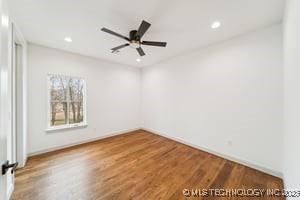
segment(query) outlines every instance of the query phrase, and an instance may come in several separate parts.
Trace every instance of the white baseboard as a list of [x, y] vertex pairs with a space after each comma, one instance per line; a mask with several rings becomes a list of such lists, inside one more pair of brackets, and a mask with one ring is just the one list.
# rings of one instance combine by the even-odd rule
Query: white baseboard
[[28, 156], [27, 154], [25, 158], [23, 158], [23, 160], [19, 162], [18, 160], [18, 164], [17, 169], [25, 167], [27, 160], [27, 156]]
[[243, 160], [226, 155], [209, 149], [193, 144], [192, 144], [181, 139], [170, 136], [166, 134], [162, 133], [149, 129], [145, 128], [141, 128], [141, 129], [154, 134], [170, 139], [183, 144], [209, 153], [223, 158], [243, 165], [257, 170], [270, 175], [275, 176], [282, 179], [283, 178], [283, 174], [280, 172], [264, 167], [252, 163], [248, 161]]
[[28, 155], [26, 155], [26, 157], [21, 161], [23, 162], [20, 162], [17, 168], [17, 169], [25, 167], [26, 163], [27, 163]]
[[124, 134], [132, 132], [139, 130], [141, 130], [141, 128], [137, 128], [133, 129], [130, 129], [116, 132], [112, 133], [105, 134], [105, 135], [93, 138], [88, 139], [66, 145], [59, 146], [57, 147], [44, 149], [40, 151], [33, 152], [28, 154], [28, 158], [29, 157], [46, 153], [54, 151], [63, 149], [74, 146], [78, 145], [95, 141], [111, 137], [118, 135]]

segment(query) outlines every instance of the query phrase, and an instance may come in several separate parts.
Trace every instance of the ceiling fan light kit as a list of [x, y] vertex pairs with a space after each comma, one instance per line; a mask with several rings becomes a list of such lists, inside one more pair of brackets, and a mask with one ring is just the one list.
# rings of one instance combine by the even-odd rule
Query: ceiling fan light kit
[[133, 30], [129, 32], [129, 37], [127, 37], [103, 27], [101, 30], [105, 32], [121, 38], [127, 41], [127, 43], [121, 45], [116, 47], [112, 48], [112, 53], [118, 52], [119, 49], [129, 46], [132, 48], [136, 49], [136, 50], [140, 56], [144, 56], [145, 54], [141, 46], [144, 45], [154, 46], [161, 47], [166, 47], [167, 43], [166, 42], [148, 41], [143, 41], [141, 40], [143, 36], [149, 28], [151, 25], [151, 24], [143, 20], [138, 30]]

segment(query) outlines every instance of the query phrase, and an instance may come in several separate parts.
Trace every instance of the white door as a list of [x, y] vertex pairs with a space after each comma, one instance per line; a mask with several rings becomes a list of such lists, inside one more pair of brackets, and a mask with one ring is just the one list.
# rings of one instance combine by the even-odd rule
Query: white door
[[0, 23], [0, 168], [0, 200], [7, 200], [10, 196], [13, 190], [13, 175], [10, 170], [16, 165], [13, 165], [11, 157], [13, 153], [12, 150], [12, 100], [12, 75], [11, 77], [12, 69], [12, 43], [11, 45], [12, 37], [11, 24], [9, 20], [7, 9], [7, 0], [0, 0], [0, 16], [1, 14]]
[[2, 166], [7, 160], [7, 136], [9, 128], [9, 111], [8, 106], [9, 102], [8, 89], [8, 70], [9, 62], [8, 51], [9, 53], [8, 46], [8, 40], [9, 26], [7, 10], [6, 4], [5, 0], [0, 0], [0, 16], [1, 14], [0, 22], [1, 20], [0, 27], [0, 164], [1, 168], [0, 183], [0, 200], [4, 200], [7, 199], [8, 192], [7, 181], [8, 180], [7, 175], [2, 175]]

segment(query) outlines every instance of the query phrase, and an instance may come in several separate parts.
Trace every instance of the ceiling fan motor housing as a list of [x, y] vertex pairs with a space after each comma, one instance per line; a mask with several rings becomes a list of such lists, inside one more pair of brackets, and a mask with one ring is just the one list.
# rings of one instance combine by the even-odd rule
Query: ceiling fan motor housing
[[129, 37], [130, 42], [130, 47], [135, 48], [139, 48], [140, 46], [140, 38], [137, 34], [137, 30], [132, 30], [131, 32], [130, 30]]
[[139, 43], [140, 39], [138, 35], [137, 37], [137, 30], [132, 30], [131, 32], [130, 30], [129, 37], [130, 41], [138, 41]]

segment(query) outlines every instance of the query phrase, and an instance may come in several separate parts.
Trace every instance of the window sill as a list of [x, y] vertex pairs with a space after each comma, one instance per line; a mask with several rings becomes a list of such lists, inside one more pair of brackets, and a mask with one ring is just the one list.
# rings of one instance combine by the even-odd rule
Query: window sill
[[48, 127], [46, 130], [46, 132], [49, 132], [62, 130], [69, 129], [80, 128], [87, 127], [87, 123], [82, 123], [78, 124], [74, 124], [66, 125], [61, 125], [53, 127]]

